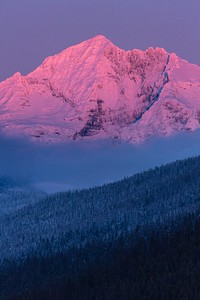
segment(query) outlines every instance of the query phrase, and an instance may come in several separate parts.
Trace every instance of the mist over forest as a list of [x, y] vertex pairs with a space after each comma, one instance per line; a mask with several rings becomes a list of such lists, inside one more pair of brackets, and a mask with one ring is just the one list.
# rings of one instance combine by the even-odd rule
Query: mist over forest
[[175, 135], [171, 137], [155, 138], [139, 145], [109, 141], [89, 142], [82, 141], [59, 144], [44, 144], [34, 143], [22, 138], [8, 138], [4, 136], [0, 136], [0, 176], [6, 176], [34, 184], [35, 186], [48, 192], [54, 192], [63, 190], [90, 187], [116, 181], [139, 172], [173, 161], [200, 154], [199, 129], [194, 132], [186, 133]]
[[[145, 296], [151, 294], [153, 299], [199, 299], [199, 263], [196, 257], [200, 248], [199, 232], [200, 228], [199, 216], [200, 206], [200, 154], [199, 131], [162, 138], [156, 138], [140, 145], [107, 141], [95, 142], [78, 142], [52, 145], [36, 144], [24, 139], [0, 138], [0, 233], [1, 237], [0, 250], [0, 300], [47, 299], [70, 299], [77, 300], [110, 299], [128, 300], [135, 299], [151, 299]], [[145, 172], [141, 172], [160, 165], [164, 166]], [[165, 165], [167, 163], [176, 160], [180, 161]], [[95, 188], [81, 189], [81, 188], [100, 186]], [[197, 157], [181, 160], [190, 156]], [[100, 185], [109, 182], [115, 182], [111, 184]], [[198, 273], [192, 271], [197, 267]]]

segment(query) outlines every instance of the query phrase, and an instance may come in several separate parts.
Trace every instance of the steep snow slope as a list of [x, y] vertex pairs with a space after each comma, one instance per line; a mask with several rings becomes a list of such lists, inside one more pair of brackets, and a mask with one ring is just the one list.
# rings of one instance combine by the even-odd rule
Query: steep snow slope
[[39, 141], [62, 141], [72, 139], [97, 139], [112, 138], [135, 142], [139, 142], [153, 135], [170, 135], [177, 131], [184, 130], [193, 130], [200, 127], [200, 67], [190, 64], [173, 54], [167, 53], [164, 49], [156, 48], [150, 48], [145, 51], [136, 50], [126, 51], [118, 48], [103, 36], [97, 36], [78, 45], [73, 46], [54, 56], [48, 58], [35, 70], [26, 76], [17, 73], [5, 81], [0, 83], [0, 127], [6, 134], [17, 135], [27, 135]]

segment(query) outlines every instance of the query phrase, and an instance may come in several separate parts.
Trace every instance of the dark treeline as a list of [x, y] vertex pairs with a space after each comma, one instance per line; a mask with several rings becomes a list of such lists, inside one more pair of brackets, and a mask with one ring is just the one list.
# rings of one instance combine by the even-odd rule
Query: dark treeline
[[[200, 199], [200, 157], [189, 159], [188, 160], [180, 161], [142, 173], [115, 183], [79, 191], [61, 193], [37, 199], [36, 195], [27, 194], [20, 193], [13, 191], [2, 204], [3, 210], [0, 220], [0, 232], [1, 236], [0, 251], [0, 262], [4, 259], [18, 259], [23, 255], [28, 255], [30, 252], [38, 250], [41, 254], [42, 249], [41, 244], [50, 241], [55, 251], [68, 248], [73, 246], [84, 245], [90, 241], [96, 240], [115, 239], [125, 232], [131, 232], [138, 226], [158, 226], [155, 224], [164, 224], [179, 215], [194, 211], [199, 207]], [[19, 209], [12, 209], [12, 207], [16, 208], [16, 202]], [[8, 212], [5, 211], [8, 206]]]
[[[198, 213], [200, 206], [200, 157], [180, 161], [124, 179], [118, 182], [94, 188], [71, 192], [60, 193], [39, 199], [30, 203], [22, 208], [2, 213], [0, 221], [0, 283], [1, 299], [129, 299], [199, 299], [198, 282], [200, 278], [195, 270], [199, 268], [198, 256], [199, 246], [199, 222]], [[22, 204], [23, 200], [19, 194], [15, 198], [14, 191], [8, 201], [14, 204], [16, 200]]]
[[125, 235], [114, 242], [94, 243], [67, 253], [58, 253], [53, 256], [50, 247], [45, 258], [41, 258], [33, 255], [26, 259], [20, 267], [14, 264], [7, 266], [4, 271], [0, 273], [1, 291], [1, 299], [18, 300], [91, 300], [95, 299], [104, 300], [128, 300], [136, 299], [157, 300], [200, 299], [200, 222], [199, 213], [187, 215], [183, 218], [177, 220], [180, 225], [173, 232], [167, 233], [167, 227], [162, 229], [162, 231], [150, 231], [147, 238], [138, 235], [137, 244], [133, 243], [134, 237], [137, 233], [136, 231]]

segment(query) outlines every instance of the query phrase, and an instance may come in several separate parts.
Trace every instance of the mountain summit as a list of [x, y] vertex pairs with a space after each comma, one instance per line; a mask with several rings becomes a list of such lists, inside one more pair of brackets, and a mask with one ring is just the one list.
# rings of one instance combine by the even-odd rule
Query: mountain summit
[[25, 77], [18, 72], [8, 79], [0, 83], [0, 130], [7, 134], [29, 136], [35, 140], [48, 142], [83, 139], [117, 139], [134, 142], [140, 142], [151, 136], [157, 136], [170, 135], [183, 130], [192, 131], [200, 127], [200, 67], [189, 63], [174, 54], [169, 53], [161, 48], [150, 48], [145, 51], [137, 50], [126, 51], [119, 48], [101, 34], [77, 45], [70, 47], [58, 54], [47, 58], [39, 67]]

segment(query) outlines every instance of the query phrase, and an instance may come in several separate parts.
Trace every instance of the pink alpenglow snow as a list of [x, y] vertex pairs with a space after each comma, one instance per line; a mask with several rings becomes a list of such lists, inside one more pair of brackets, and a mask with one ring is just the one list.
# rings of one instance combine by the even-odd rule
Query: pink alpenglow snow
[[49, 57], [36, 69], [31, 73], [25, 76], [17, 73], [10, 78], [0, 83], [0, 130], [8, 135], [27, 136], [36, 141], [51, 142], [59, 142], [73, 140], [81, 140], [116, 139], [138, 143], [152, 136], [168, 136], [180, 131], [192, 131], [200, 127], [200, 67], [192, 64], [180, 58], [173, 53], [168, 53], [162, 48], [150, 48], [145, 51], [137, 50], [125, 51], [114, 45], [103, 36], [97, 36], [89, 40], [68, 48], [55, 56]]

